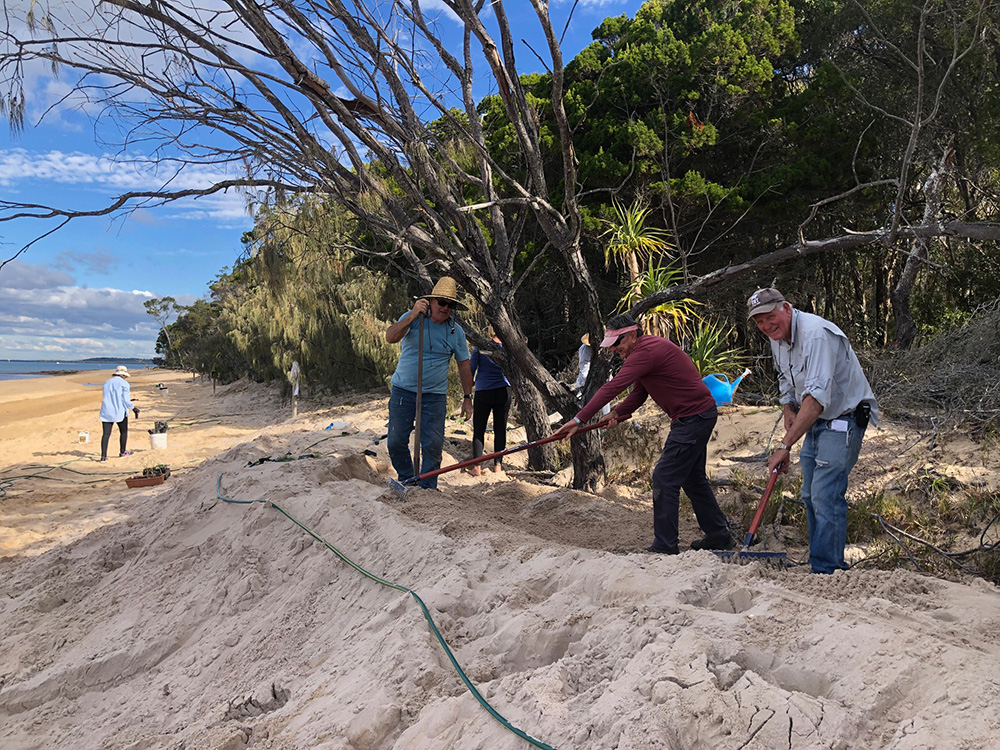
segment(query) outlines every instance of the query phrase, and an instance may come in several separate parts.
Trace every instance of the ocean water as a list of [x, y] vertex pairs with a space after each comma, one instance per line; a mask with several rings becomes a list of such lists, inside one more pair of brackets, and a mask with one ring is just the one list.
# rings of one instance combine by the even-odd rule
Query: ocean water
[[23, 361], [0, 359], [0, 380], [10, 380], [41, 377], [45, 377], [53, 373], [72, 371], [95, 371], [94, 375], [95, 379], [103, 380], [112, 373], [118, 364], [125, 364], [130, 370], [141, 370], [147, 367], [146, 363], [136, 363], [125, 361], [121, 363], [58, 361]]

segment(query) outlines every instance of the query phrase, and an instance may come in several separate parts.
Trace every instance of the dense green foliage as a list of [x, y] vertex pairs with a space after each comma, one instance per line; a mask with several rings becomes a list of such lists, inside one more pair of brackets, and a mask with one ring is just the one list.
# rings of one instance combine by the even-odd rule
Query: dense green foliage
[[[677, 2], [652, 0], [631, 19], [623, 16], [606, 20], [595, 32], [595, 41], [567, 67], [571, 82], [567, 105], [575, 120], [581, 179], [592, 194], [589, 210], [594, 217], [609, 216], [612, 192], [627, 201], [637, 196], [649, 204], [650, 213], [669, 233], [687, 279], [794, 243], [814, 204], [842, 194], [841, 199], [824, 203], [802, 232], [810, 240], [890, 225], [899, 180], [903, 185], [898, 204], [904, 223], [921, 223], [923, 181], [950, 142], [960, 168], [945, 197], [947, 214], [971, 220], [997, 219], [998, 180], [995, 138], [1000, 102], [997, 14], [981, 3], [930, 3], [921, 28], [921, 7], [901, 2], [810, 2]], [[735, 316], [741, 298], [754, 287], [777, 282], [798, 305], [835, 318], [860, 345], [886, 346], [894, 337], [889, 295], [898, 281], [909, 248], [899, 243], [789, 264], [711, 301], [717, 312]], [[999, 295], [996, 252], [986, 243], [933, 241], [931, 266], [921, 276], [913, 297], [914, 314], [925, 332], [938, 325], [942, 302], [954, 318]], [[960, 57], [977, 32], [993, 40]], [[985, 264], [987, 272], [975, 280], [968, 269]]]
[[[583, 198], [583, 249], [607, 314], [626, 299], [785, 247], [800, 238], [817, 239], [876, 228], [922, 220], [922, 184], [948, 145], [955, 150], [954, 171], [943, 196], [946, 214], [972, 221], [1000, 219], [1000, 140], [1000, 33], [995, 6], [967, 0], [918, 6], [899, 0], [742, 0], [649, 0], [633, 17], [609, 17], [594, 31], [594, 41], [568, 65], [565, 103], [572, 125]], [[389, 265], [365, 267], [356, 248], [373, 249], [366, 233], [338, 208], [312, 201], [279, 206], [262, 213], [247, 242], [247, 256], [215, 284], [212, 301], [188, 308], [169, 331], [187, 366], [231, 376], [281, 377], [296, 358], [309, 378], [333, 387], [381, 385], [395, 363], [395, 349], [384, 344], [384, 327], [407, 307], [407, 288]], [[777, 283], [797, 306], [831, 317], [861, 346], [884, 347], [894, 338], [890, 297], [911, 248], [904, 242], [891, 242], [792, 262], [714, 293], [698, 313], [739, 324], [715, 329], [722, 351], [739, 345], [760, 352], [760, 338], [742, 323], [745, 295], [756, 287]], [[516, 308], [532, 349], [553, 372], [565, 367], [575, 352], [584, 323], [575, 317], [580, 292], [564, 282], [560, 265], [549, 260], [544, 234], [528, 220], [518, 232], [517, 275], [531, 269], [519, 286]], [[995, 243], [943, 239], [930, 244], [930, 262], [920, 275], [912, 297], [913, 314], [925, 334], [965, 319], [982, 301], [1000, 297], [1000, 271]], [[478, 107], [491, 149], [511, 175], [526, 169], [499, 97], [486, 97]], [[560, 152], [546, 74], [524, 75], [553, 178], [560, 174]], [[608, 222], [621, 221], [622, 205], [640, 212], [656, 248], [617, 251]], [[433, 129], [440, 158], [467, 172], [477, 169], [475, 155], [451, 143], [446, 119]], [[222, 355], [194, 354], [209, 343]]]
[[385, 385], [395, 366], [397, 353], [385, 342], [384, 334], [393, 313], [400, 314], [411, 306], [404, 285], [395, 284], [386, 274], [376, 274], [357, 261], [349, 243], [358, 238], [353, 222], [337, 206], [310, 200], [262, 211], [254, 230], [243, 237], [247, 253], [231, 272], [222, 274], [213, 286], [211, 303], [195, 303], [169, 329], [185, 366], [212, 375], [225, 382], [245, 375], [257, 380], [285, 379], [293, 361], [298, 361], [305, 382], [334, 389], [369, 388]]

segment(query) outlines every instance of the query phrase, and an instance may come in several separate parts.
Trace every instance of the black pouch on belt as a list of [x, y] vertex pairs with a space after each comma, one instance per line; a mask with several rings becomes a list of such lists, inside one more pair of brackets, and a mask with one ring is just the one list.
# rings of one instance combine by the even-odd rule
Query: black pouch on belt
[[858, 427], [865, 429], [869, 423], [871, 411], [871, 405], [865, 401], [859, 405], [854, 412], [854, 419]]

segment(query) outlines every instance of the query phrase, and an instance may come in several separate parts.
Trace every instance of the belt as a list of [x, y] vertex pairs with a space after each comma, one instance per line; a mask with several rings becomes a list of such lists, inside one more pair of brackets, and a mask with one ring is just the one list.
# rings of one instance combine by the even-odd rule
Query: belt
[[843, 413], [837, 417], [835, 417], [828, 419], [818, 419], [817, 421], [829, 423], [838, 420], [845, 420], [854, 421], [857, 408], [855, 408]]
[[[866, 408], [867, 406], [866, 402], [862, 401], [858, 406], [840, 415], [837, 419], [841, 419], [853, 421], [861, 427], [866, 427], [869, 421], [870, 408]], [[833, 420], [826, 420], [829, 422], [835, 421]]]

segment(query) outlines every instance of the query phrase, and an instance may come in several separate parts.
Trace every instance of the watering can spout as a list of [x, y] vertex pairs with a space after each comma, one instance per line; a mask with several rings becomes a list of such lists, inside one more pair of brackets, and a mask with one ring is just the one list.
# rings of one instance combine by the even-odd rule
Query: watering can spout
[[733, 393], [738, 385], [746, 375], [750, 374], [751, 372], [750, 368], [746, 368], [732, 383]]

